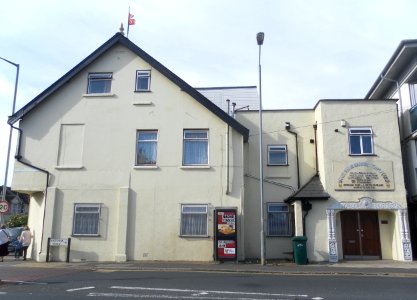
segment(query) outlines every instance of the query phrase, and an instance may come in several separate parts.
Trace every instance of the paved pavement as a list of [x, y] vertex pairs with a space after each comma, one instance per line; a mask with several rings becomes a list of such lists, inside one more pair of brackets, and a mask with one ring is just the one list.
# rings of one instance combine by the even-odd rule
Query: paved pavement
[[[82, 270], [89, 271], [111, 270], [116, 271], [130, 270], [165, 271], [215, 272], [267, 273], [274, 274], [297, 275], [309, 275], [313, 274], [322, 275], [350, 275], [373, 276], [396, 276], [417, 277], [417, 261], [409, 262], [401, 262], [389, 260], [365, 261], [354, 261], [334, 263], [313, 263], [306, 265], [297, 265], [291, 262], [283, 261], [268, 261], [264, 267], [258, 263], [241, 262], [237, 263], [233, 262], [175, 262], [153, 261], [132, 261], [120, 263], [110, 262], [73, 262], [69, 263], [61, 262], [52, 262], [46, 263], [29, 260], [25, 261], [21, 260], [17, 261], [11, 256], [5, 257], [4, 262], [0, 262], [0, 280], [16, 280], [20, 276], [25, 280], [32, 275], [36, 278], [47, 269], [49, 275], [54, 272], [63, 273]], [[7, 272], [2, 272], [1, 268], [7, 269]]]

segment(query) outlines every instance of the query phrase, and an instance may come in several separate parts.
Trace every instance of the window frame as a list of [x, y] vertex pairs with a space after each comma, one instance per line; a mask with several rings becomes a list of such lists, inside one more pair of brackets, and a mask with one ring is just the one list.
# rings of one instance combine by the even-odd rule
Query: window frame
[[[348, 128], [349, 144], [349, 155], [354, 156], [370, 156], [375, 155], [375, 152], [373, 138], [373, 131], [372, 127], [368, 126], [364, 126], [362, 127], [352, 127]], [[352, 153], [352, 137], [356, 137], [359, 136], [359, 141], [360, 153]], [[368, 137], [370, 138], [370, 142], [371, 152], [365, 152], [364, 145], [364, 137]], [[369, 133], [362, 132], [358, 132], [356, 133], [351, 131], [356, 131], [369, 131]]]
[[[194, 237], [198, 238], [201, 237], [203, 238], [208, 237], [209, 224], [209, 208], [208, 204], [181, 204], [180, 225], [180, 237]], [[187, 229], [184, 228], [183, 216], [185, 215], [205, 215], [205, 233], [201, 234], [197, 234], [193, 232], [183, 232]], [[192, 208], [190, 207], [197, 208], [204, 208], [206, 212], [186, 212], [185, 213], [184, 208]]]
[[[288, 148], [286, 144], [276, 144], [272, 145], [268, 145], [267, 148], [267, 165], [270, 166], [288, 166]], [[284, 164], [276, 163], [271, 163], [270, 154], [272, 154], [273, 153], [284, 153], [285, 157], [285, 162]], [[283, 150], [274, 150], [271, 148], [280, 148], [278, 147], [283, 147]]]
[[410, 83], [409, 83], [410, 101], [410, 106], [411, 108], [415, 106], [416, 106], [417, 102], [417, 82], [412, 82]]
[[[88, 74], [87, 93], [88, 94], [107, 94], [111, 93], [112, 87], [113, 72], [93, 72]], [[107, 86], [103, 85], [103, 87], [104, 87], [103, 91], [91, 91], [92, 82], [98, 82], [100, 81], [108, 81], [109, 83], [109, 88], [107, 91], [105, 88]]]
[[[182, 166], [208, 166], [209, 164], [209, 130], [207, 129], [184, 129], [183, 132], [183, 141], [182, 162]], [[186, 163], [186, 145], [187, 141], [195, 142], [198, 141], [206, 141], [206, 156], [205, 158], [206, 162], [204, 163]], [[203, 138], [188, 138], [186, 137], [186, 133], [205, 133], [207, 137]]]
[[[272, 237], [290, 237], [294, 235], [294, 218], [293, 213], [291, 210], [290, 205], [280, 202], [269, 202], [271, 203], [267, 203], [267, 236]], [[286, 214], [288, 219], [287, 227], [288, 233], [286, 234], [279, 233], [275, 233], [271, 232], [273, 231], [270, 225], [270, 214]], [[287, 211], [272, 211], [269, 209], [273, 206], [287, 207]]]
[[[100, 203], [74, 203], [73, 221], [72, 234], [74, 236], [100, 236], [100, 220], [101, 216], [102, 204]], [[79, 214], [86, 214], [89, 213], [96, 213], [98, 214], [96, 228], [97, 226], [97, 230], [96, 233], [83, 233], [75, 232], [76, 228], [76, 223], [77, 219], [76, 215]], [[98, 212], [77, 212], [77, 207], [81, 207], [96, 208]]]
[[[136, 70], [136, 75], [135, 88], [135, 92], [148, 92], [150, 91], [151, 79], [151, 70]], [[147, 78], [148, 80], [146, 89], [140, 89], [138, 85], [140, 81], [139, 78]], [[141, 73], [143, 74], [140, 74]]]
[[[157, 164], [158, 150], [158, 143], [159, 137], [158, 130], [153, 130], [149, 129], [151, 130], [137, 130], [136, 133], [136, 141], [135, 166], [156, 166]], [[140, 142], [145, 143], [155, 143], [155, 162], [153, 163], [139, 163], [138, 159], [139, 145]], [[140, 133], [153, 133], [157, 134], [155, 139], [144, 140], [140, 141], [139, 138]]]

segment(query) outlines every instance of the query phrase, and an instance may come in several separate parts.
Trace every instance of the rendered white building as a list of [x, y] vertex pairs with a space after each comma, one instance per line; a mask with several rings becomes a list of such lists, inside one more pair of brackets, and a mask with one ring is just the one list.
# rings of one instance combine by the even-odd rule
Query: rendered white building
[[[234, 118], [203, 95], [215, 91], [219, 95], [231, 89], [194, 89], [119, 32], [42, 93], [9, 118], [10, 125], [19, 122], [19, 141], [12, 186], [13, 190], [31, 194], [29, 224], [33, 231], [32, 258], [45, 261], [47, 238], [71, 238], [71, 261], [175, 260], [210, 261], [215, 257], [214, 233], [216, 221], [214, 213], [217, 209], [235, 209], [237, 214], [237, 260], [260, 258], [260, 231], [258, 111], [236, 109]], [[332, 261], [363, 258], [411, 260], [404, 185], [395, 101], [321, 100], [313, 109], [264, 111], [265, 201], [264, 205], [267, 259], [291, 259], [293, 235], [304, 235], [308, 237], [307, 246], [310, 261]], [[53, 260], [65, 260], [65, 248], [52, 248]], [[356, 220], [357, 230], [369, 229], [369, 233], [352, 236], [350, 220]], [[248, 99], [255, 99], [252, 87], [248, 87], [248, 96], [229, 100], [241, 104]], [[233, 95], [241, 95], [245, 87], [237, 88]]]

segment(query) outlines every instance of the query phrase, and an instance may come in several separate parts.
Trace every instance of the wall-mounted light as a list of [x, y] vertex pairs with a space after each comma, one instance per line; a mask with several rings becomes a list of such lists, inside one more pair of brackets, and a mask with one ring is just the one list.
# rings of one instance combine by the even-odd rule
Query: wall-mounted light
[[285, 122], [285, 129], [288, 130], [292, 127], [291, 126], [290, 122]]
[[340, 126], [342, 127], [346, 127], [347, 124], [345, 120], [341, 120], [340, 122]]

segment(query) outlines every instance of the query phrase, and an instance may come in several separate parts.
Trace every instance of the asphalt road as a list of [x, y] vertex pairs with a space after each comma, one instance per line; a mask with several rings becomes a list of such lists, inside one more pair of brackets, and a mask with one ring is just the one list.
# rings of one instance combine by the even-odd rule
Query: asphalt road
[[213, 272], [118, 270], [100, 270], [57, 268], [25, 268], [24, 266], [11, 268], [1, 266], [0, 271], [0, 278], [4, 272], [9, 272], [6, 280], [2, 280], [0, 286], [0, 299], [57, 299], [61, 300], [70, 299], [120, 299], [124, 298], [143, 299], [211, 299], [215, 300], [228, 299], [239, 299], [243, 300], [256, 299], [310, 299], [314, 300], [329, 299], [417, 299], [416, 276], [402, 276], [318, 275], [306, 274], [302, 275], [260, 274], [237, 272]]

